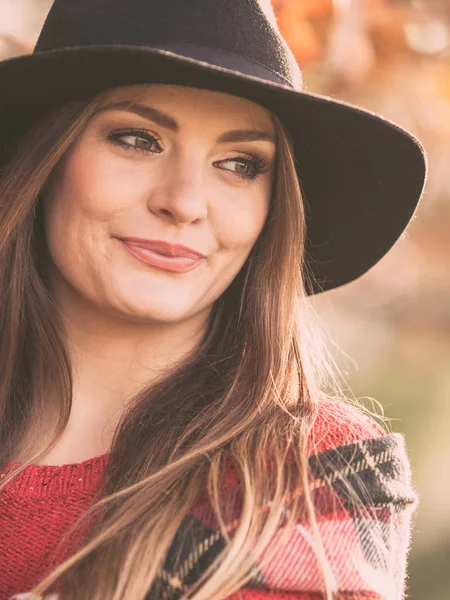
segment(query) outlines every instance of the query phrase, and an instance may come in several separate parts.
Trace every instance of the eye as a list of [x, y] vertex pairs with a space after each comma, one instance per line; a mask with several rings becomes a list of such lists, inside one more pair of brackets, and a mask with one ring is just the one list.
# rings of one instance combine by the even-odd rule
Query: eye
[[[119, 146], [129, 151], [142, 154], [160, 154], [163, 150], [159, 143], [161, 139], [145, 130], [137, 129], [128, 129], [117, 131], [108, 135], [108, 140], [115, 145]], [[238, 169], [232, 170], [220, 167], [242, 180], [256, 180], [260, 174], [271, 170], [272, 166], [270, 161], [260, 156], [253, 156], [249, 155], [248, 158], [240, 156], [227, 159], [219, 162], [219, 164], [228, 163], [234, 163]]]
[[[160, 139], [144, 130], [129, 129], [114, 133], [109, 135], [108, 138], [113, 144], [120, 146], [127, 150], [142, 153], [159, 154], [162, 150], [159, 144]], [[156, 152], [151, 149], [155, 143], [160, 149]]]
[[271, 163], [266, 158], [254, 156], [249, 158], [237, 157], [224, 160], [220, 163], [235, 163], [239, 169], [237, 170], [232, 170], [231, 173], [245, 180], [256, 180], [261, 173], [269, 171], [271, 168]]

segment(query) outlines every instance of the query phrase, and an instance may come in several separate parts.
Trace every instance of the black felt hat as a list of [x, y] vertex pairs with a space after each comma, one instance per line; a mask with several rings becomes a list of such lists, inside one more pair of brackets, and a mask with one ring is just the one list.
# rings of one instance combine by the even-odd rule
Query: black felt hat
[[337, 287], [359, 277], [379, 261], [398, 239], [408, 224], [420, 199], [426, 175], [426, 160], [420, 143], [403, 129], [368, 111], [303, 90], [300, 69], [277, 27], [269, 0], [55, 0], [43, 28], [33, 53], [0, 62], [0, 158], [2, 149], [7, 159], [7, 142], [25, 121], [33, 120], [44, 110], [62, 102], [95, 94], [110, 87], [143, 83], [168, 83], [215, 90], [243, 97], [260, 104], [277, 114], [293, 138], [297, 169], [307, 211], [307, 237], [306, 260], [317, 281], [308, 292], [312, 294]]

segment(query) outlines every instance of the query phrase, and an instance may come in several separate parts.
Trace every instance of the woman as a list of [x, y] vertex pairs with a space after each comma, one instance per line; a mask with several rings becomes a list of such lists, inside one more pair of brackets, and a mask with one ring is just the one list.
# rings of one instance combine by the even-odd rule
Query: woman
[[411, 516], [416, 504], [402, 435], [390, 433], [338, 393], [331, 395], [326, 377], [329, 370], [305, 296], [350, 282], [371, 268], [401, 236], [419, 201], [426, 172], [422, 150], [410, 135], [373, 114], [301, 91], [301, 73], [279, 32], [268, 1], [119, 1], [55, 0], [33, 54], [0, 63], [1, 209], [1, 385], [0, 598], [53, 597], [76, 599], [254, 599], [367, 598], [395, 600], [403, 598]]

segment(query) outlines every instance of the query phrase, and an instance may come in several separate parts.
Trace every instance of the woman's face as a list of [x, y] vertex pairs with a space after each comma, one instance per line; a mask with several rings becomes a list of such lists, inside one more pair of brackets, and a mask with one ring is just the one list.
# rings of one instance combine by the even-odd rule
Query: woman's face
[[[110, 314], [141, 322], [178, 322], [210, 309], [212, 304], [226, 289], [242, 267], [262, 229], [268, 213], [275, 166], [274, 126], [269, 111], [248, 100], [217, 92], [172, 85], [153, 84], [118, 88], [110, 91], [54, 172], [44, 202], [44, 220], [49, 251], [59, 279], [79, 296]], [[144, 263], [122, 242], [122, 238], [138, 238], [184, 245], [204, 256], [196, 261], [151, 254], [152, 265]], [[132, 99], [135, 105], [126, 109]]]

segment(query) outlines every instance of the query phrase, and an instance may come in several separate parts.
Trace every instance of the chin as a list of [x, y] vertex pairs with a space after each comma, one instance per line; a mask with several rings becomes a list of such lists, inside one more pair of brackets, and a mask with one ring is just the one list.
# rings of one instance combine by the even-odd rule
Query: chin
[[149, 303], [147, 302], [137, 303], [135, 299], [133, 301], [127, 301], [125, 306], [119, 309], [122, 318], [127, 318], [133, 321], [144, 323], [149, 323], [171, 324], [181, 322], [190, 318], [195, 312], [193, 306], [180, 305], [180, 303], [166, 302]]
[[127, 276], [111, 284], [103, 293], [102, 303], [103, 307], [109, 306], [109, 311], [128, 319], [144, 323], [148, 322], [173, 323], [187, 320], [204, 308], [205, 300], [199, 292], [199, 285], [188, 284], [181, 281], [174, 281], [162, 282], [152, 277], [151, 280], [141, 277], [137, 277], [127, 273]]

